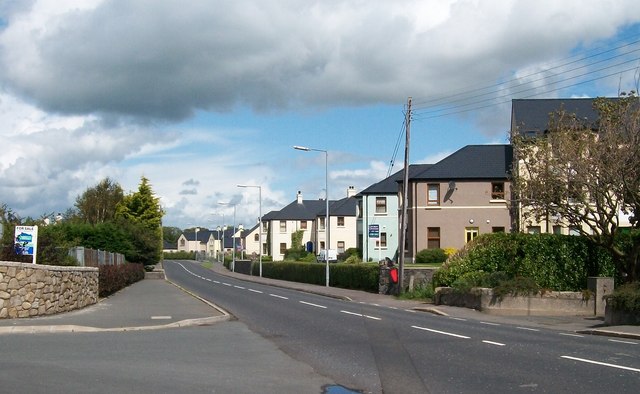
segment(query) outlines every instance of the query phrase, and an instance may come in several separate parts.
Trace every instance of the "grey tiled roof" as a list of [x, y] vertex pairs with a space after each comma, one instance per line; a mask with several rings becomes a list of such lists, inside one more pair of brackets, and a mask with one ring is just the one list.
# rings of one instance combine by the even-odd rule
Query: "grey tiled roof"
[[462, 148], [435, 164], [426, 168], [412, 176], [409, 180], [443, 180], [466, 179], [504, 179], [508, 178], [511, 168], [513, 159], [513, 153], [511, 145], [500, 144], [502, 145], [469, 145]]
[[[543, 133], [548, 130], [550, 115], [562, 110], [575, 115], [579, 118], [584, 119], [587, 125], [593, 127], [598, 118], [598, 114], [593, 107], [594, 98], [567, 98], [563, 99], [516, 99], [512, 100], [512, 120], [511, 124], [517, 126], [519, 133]], [[618, 98], [608, 98], [611, 100], [618, 100]]]
[[263, 217], [263, 221], [278, 220], [313, 220], [318, 216], [318, 212], [324, 211], [326, 204], [325, 200], [303, 200], [300, 204], [296, 200], [289, 204], [279, 211], [272, 211]]
[[[374, 195], [393, 194], [398, 194], [398, 182], [403, 182], [404, 168], [379, 182], [368, 187], [358, 194], [358, 196], [363, 195], [376, 194]], [[409, 173], [410, 177], [432, 166], [432, 164], [413, 164], [409, 166]]]

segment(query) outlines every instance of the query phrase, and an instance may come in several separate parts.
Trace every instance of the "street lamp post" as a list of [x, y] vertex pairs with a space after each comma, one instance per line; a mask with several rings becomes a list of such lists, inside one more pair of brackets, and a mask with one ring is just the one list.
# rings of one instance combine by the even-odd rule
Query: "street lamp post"
[[258, 221], [259, 221], [258, 227], [259, 235], [259, 276], [262, 277], [262, 247], [263, 243], [262, 232], [262, 207], [261, 186], [257, 185], [242, 185], [240, 184], [236, 187], [247, 188], [258, 188], [259, 192], [259, 217]]
[[[222, 216], [222, 226], [217, 226], [216, 230], [218, 235], [218, 241], [221, 241], [221, 236], [220, 238], [221, 231], [224, 226], [224, 213], [219, 213], [215, 212], [210, 215], [218, 215]], [[224, 248], [224, 243], [221, 243], [220, 251], [221, 253]], [[218, 258], [220, 253], [218, 251], [217, 256]]]
[[235, 235], [236, 229], [236, 204], [228, 203], [224, 203], [220, 202], [219, 204], [222, 205], [233, 206], [233, 220], [232, 241], [232, 245], [233, 249], [232, 254], [232, 262], [231, 266], [232, 268], [232, 272], [235, 272], [235, 261], [236, 239]]
[[195, 230], [195, 253], [196, 261], [198, 260], [199, 246], [198, 237], [199, 227], [196, 227]]
[[325, 198], [326, 202], [326, 210], [325, 225], [326, 237], [325, 254], [326, 276], [326, 287], [329, 287], [329, 254], [330, 244], [329, 205], [328, 175], [328, 151], [326, 150], [312, 148], [301, 146], [294, 146], [293, 148], [297, 150], [306, 151], [310, 151], [325, 152], [325, 186], [326, 194]]

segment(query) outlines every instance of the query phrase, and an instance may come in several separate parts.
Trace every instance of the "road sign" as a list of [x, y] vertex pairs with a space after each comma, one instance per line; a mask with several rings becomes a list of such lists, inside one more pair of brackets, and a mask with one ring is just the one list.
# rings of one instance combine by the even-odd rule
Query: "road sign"
[[368, 230], [369, 238], [379, 238], [379, 225], [377, 224], [372, 224], [368, 226]]

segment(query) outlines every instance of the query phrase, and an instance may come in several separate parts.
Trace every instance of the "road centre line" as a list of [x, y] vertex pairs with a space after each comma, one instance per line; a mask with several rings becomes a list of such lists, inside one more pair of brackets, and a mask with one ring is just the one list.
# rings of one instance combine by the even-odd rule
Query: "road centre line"
[[505, 346], [505, 344], [503, 343], [496, 342], [485, 340], [484, 340], [481, 342], [488, 344], [499, 346]]
[[269, 294], [269, 296], [270, 296], [282, 299], [288, 300], [290, 298], [274, 294]]
[[226, 286], [227, 286], [231, 287], [232, 285], [228, 283], [223, 282], [222, 284]]
[[413, 328], [417, 329], [431, 332], [446, 335], [464, 339], [470, 339], [470, 337], [452, 333], [427, 328], [418, 326], [410, 326]]
[[214, 283], [218, 284], [222, 283], [220, 281], [214, 280], [213, 281]]
[[462, 321], [466, 321], [466, 319], [457, 317], [450, 317], [450, 319], [455, 320]]
[[495, 323], [491, 322], [480, 321], [480, 324], [482, 324], [494, 326], [498, 326], [500, 325], [499, 323]]
[[627, 344], [635, 345], [639, 344], [637, 342], [627, 341], [612, 339], [608, 339], [608, 341], [613, 342]]
[[327, 307], [325, 306], [316, 304], [303, 301], [299, 301], [300, 303], [311, 306], [319, 308], [326, 309]]
[[363, 317], [374, 320], [383, 320], [380, 318], [376, 317], [362, 314], [358, 313], [351, 312], [343, 310], [342, 310], [339, 312], [355, 316]]
[[212, 282], [212, 280], [208, 278], [205, 278], [206, 281], [211, 282]]
[[248, 291], [256, 293], [263, 294], [263, 292], [261, 291], [249, 288]]
[[519, 329], [523, 330], [539, 332], [541, 330], [537, 329], [517, 326], [516, 328]]
[[232, 287], [236, 288], [245, 290], [243, 289], [247, 289], [246, 288], [241, 286], [235, 285]]
[[640, 372], [640, 369], [613, 364], [601, 362], [585, 359], [568, 356], [561, 356], [561, 358], [577, 361], [593, 364], [605, 366], [615, 368], [632, 371], [635, 372]]

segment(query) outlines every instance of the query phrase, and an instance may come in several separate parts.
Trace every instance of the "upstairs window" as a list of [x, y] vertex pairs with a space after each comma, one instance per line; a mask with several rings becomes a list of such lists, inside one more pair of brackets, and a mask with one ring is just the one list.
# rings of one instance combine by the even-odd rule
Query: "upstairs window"
[[387, 198], [385, 197], [376, 197], [376, 208], [375, 213], [378, 214], [386, 214], [387, 212]]
[[343, 217], [337, 217], [337, 226], [340, 227], [344, 227], [345, 225], [345, 218]]
[[282, 219], [279, 223], [280, 227], [280, 232], [286, 232], [287, 230], [287, 222], [283, 220]]
[[320, 217], [319, 220], [319, 229], [321, 230], [325, 230], [325, 217]]
[[439, 199], [440, 201], [439, 195], [440, 189], [439, 184], [428, 184], [427, 203], [427, 205], [433, 206], [435, 205], [439, 205]]
[[302, 220], [300, 223], [300, 229], [305, 230], [307, 229], [307, 222], [306, 220]]
[[491, 185], [491, 199], [494, 200], [504, 200], [505, 198], [505, 187], [504, 182], [492, 182]]

